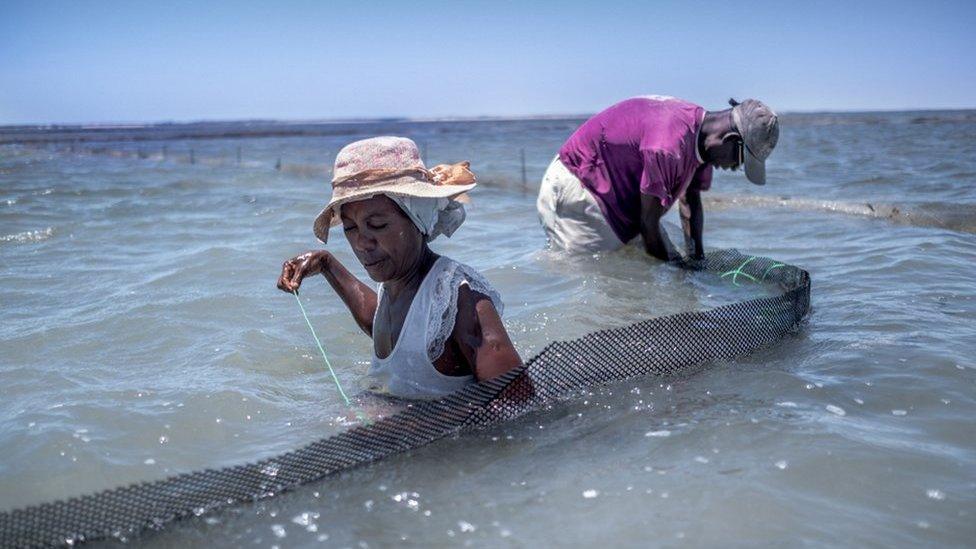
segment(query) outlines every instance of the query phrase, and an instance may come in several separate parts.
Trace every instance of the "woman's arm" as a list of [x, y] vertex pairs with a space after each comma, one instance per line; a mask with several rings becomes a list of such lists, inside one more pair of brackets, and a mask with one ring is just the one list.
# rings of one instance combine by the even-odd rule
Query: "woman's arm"
[[374, 317], [377, 305], [377, 297], [375, 291], [352, 274], [329, 252], [324, 250], [307, 252], [285, 262], [277, 284], [279, 289], [292, 293], [298, 290], [304, 278], [317, 274], [323, 274], [332, 287], [349, 309], [360, 328], [371, 337]]
[[645, 252], [663, 261], [669, 261], [680, 257], [673, 247], [665, 231], [660, 225], [660, 221], [666, 211], [658, 197], [646, 194], [641, 194], [641, 234], [643, 238]]
[[700, 191], [688, 189], [680, 201], [680, 213], [685, 239], [686, 250], [689, 256], [695, 259], [702, 259], [704, 255], [702, 235], [703, 225], [703, 211]]
[[481, 381], [495, 377], [521, 365], [522, 361], [512, 343], [499, 315], [490, 298], [471, 289], [466, 283], [458, 288], [458, 311], [452, 337], [465, 359], [471, 366], [477, 380]]

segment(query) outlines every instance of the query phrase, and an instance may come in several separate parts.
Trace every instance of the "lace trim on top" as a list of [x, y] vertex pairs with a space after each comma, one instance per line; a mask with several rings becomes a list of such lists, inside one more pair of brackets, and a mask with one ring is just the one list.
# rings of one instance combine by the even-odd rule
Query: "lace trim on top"
[[428, 356], [432, 363], [443, 354], [444, 348], [453, 331], [458, 311], [458, 301], [459, 289], [462, 284], [468, 284], [471, 290], [489, 296], [500, 317], [503, 313], [503, 305], [499, 294], [481, 274], [469, 266], [452, 260], [450, 265], [440, 273], [436, 282], [431, 300], [427, 348]]

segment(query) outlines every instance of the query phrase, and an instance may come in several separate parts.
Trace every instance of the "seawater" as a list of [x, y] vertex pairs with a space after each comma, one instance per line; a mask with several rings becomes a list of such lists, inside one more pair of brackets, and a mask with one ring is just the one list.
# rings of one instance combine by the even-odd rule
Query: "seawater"
[[[976, 113], [965, 112], [784, 115], [781, 142], [769, 164], [769, 185], [753, 187], [740, 174], [718, 173], [706, 202], [705, 245], [772, 257], [810, 270], [813, 280], [813, 312], [797, 334], [741, 360], [716, 363], [694, 376], [670, 380], [648, 378], [592, 389], [505, 425], [465, 435], [324, 480], [281, 497], [190, 521], [138, 540], [149, 547], [427, 545], [538, 545], [709, 546], [733, 544], [963, 545], [976, 536], [976, 275]], [[342, 144], [374, 134], [407, 135], [420, 143], [429, 163], [470, 160], [483, 185], [472, 193], [468, 221], [453, 238], [434, 241], [434, 250], [477, 267], [497, 286], [506, 304], [505, 323], [525, 359], [550, 342], [655, 316], [747, 299], [767, 289], [675, 270], [648, 259], [637, 249], [571, 259], [544, 251], [533, 195], [544, 168], [581, 119], [560, 120], [166, 125], [124, 129], [0, 128], [0, 509], [5, 510], [203, 468], [230, 465], [274, 455], [347, 428], [351, 423], [293, 299], [274, 287], [282, 260], [318, 245], [311, 232], [311, 220], [328, 199], [329, 165]], [[308, 280], [301, 295], [345, 388], [357, 391], [371, 346], [323, 279]], [[327, 247], [365, 279], [338, 231]]]

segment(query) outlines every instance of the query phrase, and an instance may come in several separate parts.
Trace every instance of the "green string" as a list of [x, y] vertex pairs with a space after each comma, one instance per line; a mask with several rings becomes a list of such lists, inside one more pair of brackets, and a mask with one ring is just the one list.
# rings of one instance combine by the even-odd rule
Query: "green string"
[[305, 320], [318, 347], [329, 371], [340, 394], [348, 407], [354, 411], [359, 419], [366, 423], [370, 423], [370, 419], [354, 406], [344, 391], [336, 374], [327, 356], [323, 346], [315, 331], [296, 289], [293, 293]]
[[765, 281], [767, 276], [772, 270], [786, 266], [784, 265], [786, 264], [778, 263], [774, 263], [774, 264], [767, 268], [764, 272], [762, 276], [762, 280]]
[[724, 278], [727, 276], [731, 275], [733, 284], [738, 286], [737, 277], [740, 275], [754, 282], [765, 281], [770, 272], [778, 268], [782, 268], [786, 265], [782, 263], [774, 263], [765, 269], [759, 281], [754, 277], [742, 271], [745, 266], [757, 258], [756, 256], [751, 256], [746, 260], [737, 268], [721, 274], [720, 278]]
[[730, 275], [732, 276], [732, 281], [734, 285], [738, 286], [737, 277], [740, 275], [754, 282], [758, 282], [756, 278], [742, 271], [743, 268], [752, 261], [756, 259], [756, 256], [752, 256], [746, 260], [737, 268], [726, 272], [721, 274], [720, 278], [724, 278]]

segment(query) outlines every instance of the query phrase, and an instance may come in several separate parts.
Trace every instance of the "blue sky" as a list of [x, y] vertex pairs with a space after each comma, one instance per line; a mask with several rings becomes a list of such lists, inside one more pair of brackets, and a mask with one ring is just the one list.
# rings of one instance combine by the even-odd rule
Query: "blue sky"
[[257, 118], [302, 119], [381, 117], [508, 116], [594, 112], [624, 97], [649, 93], [677, 95], [711, 108], [721, 108], [728, 96], [761, 98], [780, 111], [952, 108], [976, 108], [976, 2], [857, 2], [705, 2], [685, 1], [635, 2], [244, 2], [24, 2], [0, 0], [0, 124], [168, 121]]

